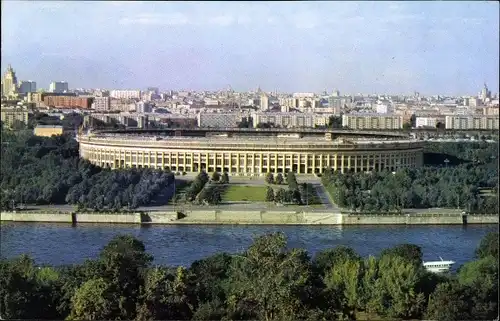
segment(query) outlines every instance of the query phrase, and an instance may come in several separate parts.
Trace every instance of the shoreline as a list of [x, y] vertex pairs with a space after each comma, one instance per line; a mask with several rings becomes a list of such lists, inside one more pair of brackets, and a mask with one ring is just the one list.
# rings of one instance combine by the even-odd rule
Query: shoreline
[[71, 223], [69, 224], [90, 223], [117, 224], [158, 225], [457, 225], [480, 224], [499, 224], [499, 218], [498, 214], [419, 214], [359, 214], [325, 213], [298, 211], [248, 211], [195, 210], [184, 213], [172, 212], [101, 213], [59, 212], [0, 212], [0, 222], [10, 222]]

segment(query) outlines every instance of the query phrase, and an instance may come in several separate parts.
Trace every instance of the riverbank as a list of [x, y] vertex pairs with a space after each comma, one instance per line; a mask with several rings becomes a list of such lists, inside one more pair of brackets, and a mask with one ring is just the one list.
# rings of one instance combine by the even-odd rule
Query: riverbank
[[147, 212], [125, 213], [101, 213], [59, 212], [0, 212], [0, 221], [31, 222], [48, 222], [76, 224], [81, 223], [104, 223], [127, 224], [140, 224], [144, 225], [155, 224], [211, 224], [222, 225], [227, 224], [232, 225], [236, 224], [249, 225], [374, 225], [456, 225], [479, 224], [498, 224], [500, 215], [467, 215], [446, 213], [418, 214], [411, 213], [403, 214], [353, 214], [318, 212], [292, 211], [257, 211], [205, 210], [192, 210], [184, 213], [176, 212]]

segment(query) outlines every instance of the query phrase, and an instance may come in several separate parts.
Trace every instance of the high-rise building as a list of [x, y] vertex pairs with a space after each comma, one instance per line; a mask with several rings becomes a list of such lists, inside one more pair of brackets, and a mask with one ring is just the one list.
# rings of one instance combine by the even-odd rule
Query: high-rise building
[[480, 99], [484, 102], [489, 98], [491, 98], [491, 93], [488, 89], [487, 85], [485, 83], [484, 86], [480, 94]]
[[152, 110], [151, 105], [147, 102], [141, 101], [136, 104], [136, 112], [139, 113], [150, 113]]
[[21, 93], [25, 94], [28, 93], [36, 92], [36, 82], [30, 80], [28, 81], [22, 81], [20, 82], [18, 92]]
[[16, 93], [17, 87], [17, 78], [15, 73], [10, 64], [9, 64], [6, 72], [2, 80], [2, 96], [9, 96], [15, 93]]
[[69, 87], [67, 82], [63, 81], [59, 82], [52, 82], [49, 87], [49, 92], [56, 93], [64, 93], [69, 91]]
[[268, 96], [264, 93], [260, 96], [260, 109], [261, 111], [265, 111], [269, 110], [269, 100]]

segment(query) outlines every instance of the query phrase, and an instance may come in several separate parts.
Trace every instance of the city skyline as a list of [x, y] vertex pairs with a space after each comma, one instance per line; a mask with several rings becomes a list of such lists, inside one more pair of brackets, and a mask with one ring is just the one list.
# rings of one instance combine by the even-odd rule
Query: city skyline
[[[486, 83], [494, 92], [498, 92], [499, 49], [498, 2], [388, 2], [380, 3], [362, 2], [230, 3], [82, 2], [38, 2], [4, 1], [2, 5], [2, 71], [9, 63], [14, 66], [19, 79], [32, 79], [45, 89], [53, 80], [64, 79], [73, 87], [112, 88], [141, 88], [152, 85], [165, 89], [216, 90], [230, 86], [237, 91], [252, 90], [259, 86], [266, 91], [299, 92], [319, 92], [338, 88], [341, 92], [386, 93], [402, 94], [417, 91], [423, 94], [472, 95]], [[25, 28], [27, 19], [38, 28]]]

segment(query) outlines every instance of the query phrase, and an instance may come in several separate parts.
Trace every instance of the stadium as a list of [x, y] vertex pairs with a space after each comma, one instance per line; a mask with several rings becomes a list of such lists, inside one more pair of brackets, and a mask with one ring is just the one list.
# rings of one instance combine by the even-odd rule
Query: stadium
[[230, 128], [226, 129], [196, 128], [197, 129], [125, 130], [113, 130], [88, 132], [77, 136], [80, 148], [80, 156], [101, 167], [118, 168], [153, 168], [170, 170], [176, 172], [226, 172], [230, 175], [259, 176], [269, 173], [284, 173], [292, 171], [298, 174], [320, 174], [328, 167], [343, 172], [351, 171], [360, 172], [387, 170], [393, 171], [404, 168], [420, 167], [423, 163], [423, 142], [412, 139], [407, 134], [391, 132], [377, 132], [341, 130], [289, 129], [248, 129]]

